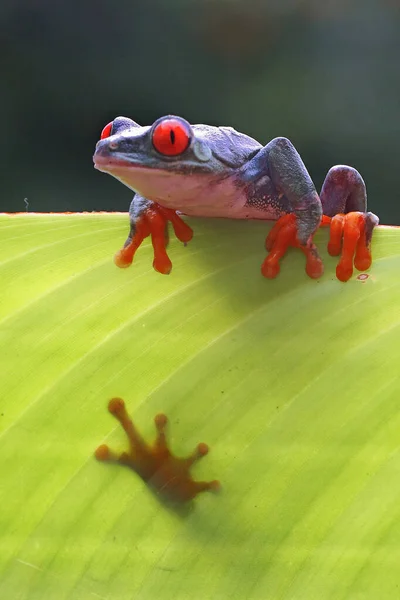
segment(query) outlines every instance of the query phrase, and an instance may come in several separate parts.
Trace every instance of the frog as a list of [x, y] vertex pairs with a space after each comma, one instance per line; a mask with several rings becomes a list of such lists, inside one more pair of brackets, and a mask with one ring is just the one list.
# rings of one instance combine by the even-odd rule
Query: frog
[[301, 249], [306, 259], [305, 271], [310, 278], [319, 279], [323, 274], [324, 266], [313, 238], [319, 227], [330, 227], [328, 251], [332, 256], [340, 256], [336, 269], [336, 277], [344, 283], [353, 276], [353, 266], [360, 271], [368, 270], [372, 264], [371, 243], [374, 228], [379, 224], [379, 218], [367, 209], [366, 185], [360, 173], [353, 167], [339, 164], [329, 169], [319, 194], [300, 155], [291, 141], [285, 137], [276, 137], [264, 145], [253, 138], [230, 127], [201, 124], [191, 125], [185, 118], [174, 115], [166, 115], [159, 118], [151, 125], [142, 126], [130, 118], [122, 116], [117, 117], [103, 128], [93, 156], [94, 168], [114, 177], [134, 192], [129, 211], [129, 234], [122, 248], [115, 254], [114, 263], [121, 268], [130, 266], [137, 250], [145, 238], [151, 237], [154, 253], [153, 268], [161, 274], [169, 274], [173, 266], [167, 252], [169, 222], [179, 241], [186, 244], [193, 238], [193, 231], [189, 224], [191, 217], [262, 220], [275, 222], [264, 242], [268, 253], [261, 265], [261, 274], [271, 280], [280, 273], [280, 263], [290, 247]]

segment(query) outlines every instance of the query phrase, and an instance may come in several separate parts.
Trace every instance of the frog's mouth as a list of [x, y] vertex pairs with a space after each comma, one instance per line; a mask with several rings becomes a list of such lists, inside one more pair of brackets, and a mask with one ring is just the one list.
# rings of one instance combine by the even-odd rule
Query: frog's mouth
[[106, 156], [100, 154], [96, 154], [93, 156], [94, 168], [101, 171], [111, 172], [117, 169], [130, 169], [135, 167], [139, 168], [143, 165], [124, 159], [114, 157]]
[[95, 169], [110, 175], [117, 179], [130, 188], [137, 191], [137, 183], [144, 180], [145, 182], [148, 178], [149, 172], [153, 172], [158, 170], [153, 168], [144, 166], [141, 164], [115, 157], [99, 156], [94, 155], [93, 160]]
[[[158, 181], [157, 175], [161, 176], [163, 180], [170, 179], [175, 173], [164, 171], [157, 165], [149, 166], [119, 157], [113, 155], [112, 157], [95, 153], [93, 157], [94, 168], [100, 171], [110, 175], [118, 180], [129, 188], [141, 194], [154, 196], [154, 188], [152, 183], [149, 188], [149, 181]], [[153, 177], [149, 177], [150, 173]]]
[[115, 175], [117, 172], [126, 174], [129, 171], [141, 172], [146, 173], [160, 170], [160, 163], [158, 160], [148, 157], [145, 165], [141, 159], [132, 155], [128, 156], [122, 153], [117, 153], [111, 154], [102, 148], [100, 148], [94, 152], [93, 158], [94, 168], [100, 171]]

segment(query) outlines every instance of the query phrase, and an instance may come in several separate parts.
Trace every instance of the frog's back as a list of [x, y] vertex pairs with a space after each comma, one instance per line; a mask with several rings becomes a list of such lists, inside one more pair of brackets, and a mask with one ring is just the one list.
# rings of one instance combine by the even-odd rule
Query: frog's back
[[261, 144], [249, 136], [237, 131], [231, 127], [220, 126], [219, 127], [201, 124], [191, 126], [194, 132], [197, 137], [207, 143], [213, 154], [218, 160], [227, 166], [233, 168], [239, 168], [249, 160], [262, 148]]

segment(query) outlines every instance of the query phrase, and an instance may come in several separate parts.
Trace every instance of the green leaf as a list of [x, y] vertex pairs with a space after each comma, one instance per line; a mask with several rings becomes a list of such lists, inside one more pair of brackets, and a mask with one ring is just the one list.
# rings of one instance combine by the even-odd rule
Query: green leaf
[[[116, 269], [111, 258], [129, 232], [126, 214], [40, 215], [0, 216], [0, 357], [0, 458], [0, 598], [10, 600], [241, 599], [394, 599], [399, 595], [400, 501], [400, 277], [400, 231], [395, 228], [379, 228], [374, 235], [373, 264], [368, 278], [341, 283], [335, 279], [336, 260], [326, 255], [327, 231], [318, 232], [316, 239], [325, 263], [325, 275], [317, 282], [304, 274], [304, 257], [293, 249], [284, 260], [280, 276], [272, 281], [262, 278], [259, 268], [265, 255], [263, 244], [268, 227], [265, 223], [192, 219], [195, 237], [187, 247], [172, 239], [169, 250], [174, 269], [168, 277], [153, 271], [151, 244], [140, 247], [131, 269]], [[161, 411], [169, 415], [171, 448], [179, 455], [188, 454], [199, 441], [208, 443], [212, 451], [193, 469], [196, 479], [220, 479], [223, 488], [219, 494], [204, 493], [185, 514], [164, 506], [137, 475], [126, 469], [97, 462], [92, 453], [102, 441], [122, 450], [126, 443], [124, 433], [107, 411], [108, 399], [121, 395], [142, 434], [149, 439], [154, 435], [153, 415]]]

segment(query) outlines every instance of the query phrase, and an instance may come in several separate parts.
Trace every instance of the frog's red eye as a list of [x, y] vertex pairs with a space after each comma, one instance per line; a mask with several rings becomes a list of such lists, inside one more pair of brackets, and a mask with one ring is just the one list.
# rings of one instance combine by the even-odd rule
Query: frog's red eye
[[104, 138], [110, 137], [112, 129], [113, 122], [110, 122], [104, 127], [101, 133], [100, 139], [106, 139]]
[[184, 152], [190, 144], [190, 132], [188, 128], [184, 123], [177, 119], [172, 118], [170, 119], [165, 119], [156, 126], [153, 132], [152, 141], [154, 147], [159, 153], [170, 156], [175, 156]]

